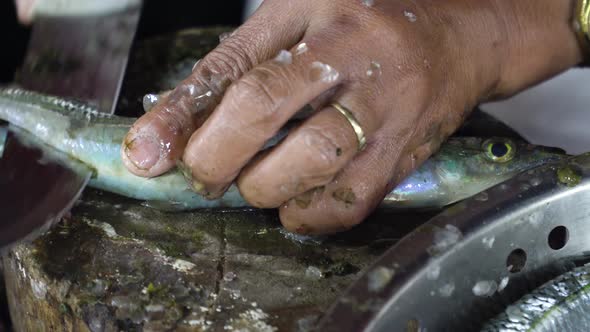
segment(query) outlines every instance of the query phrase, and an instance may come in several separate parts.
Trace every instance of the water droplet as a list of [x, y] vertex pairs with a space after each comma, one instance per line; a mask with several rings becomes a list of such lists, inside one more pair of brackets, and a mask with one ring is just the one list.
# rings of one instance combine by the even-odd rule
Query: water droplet
[[299, 44], [296, 49], [296, 55], [300, 55], [308, 51], [308, 47], [306, 43], [303, 42]]
[[491, 281], [487, 280], [481, 280], [476, 283], [472, 289], [474, 295], [479, 296], [490, 296], [494, 294], [498, 288], [498, 286], [496, 282], [492, 280]]
[[374, 0], [362, 0], [363, 5], [367, 6], [368, 7], [372, 7], [374, 4]]
[[219, 39], [220, 43], [224, 41], [233, 35], [233, 32], [225, 32], [219, 35]]
[[482, 240], [482, 242], [486, 248], [490, 249], [492, 248], [495, 241], [495, 237], [491, 236], [493, 237], [487, 238], [489, 237], [484, 237]]
[[417, 18], [417, 17], [413, 12], [406, 10], [404, 12], [404, 16], [406, 17], [409, 22], [416, 22]]
[[509, 280], [509, 277], [507, 276], [503, 278], [502, 279], [498, 287], [498, 291], [500, 292], [504, 290], [508, 284]]
[[455, 286], [453, 282], [450, 282], [444, 285], [439, 288], [439, 295], [442, 297], [450, 297], [454, 291], [455, 290]]
[[212, 90], [211, 92], [210, 90], [202, 94], [195, 97], [196, 100], [197, 98], [197, 100], [211, 97], [213, 95]]
[[322, 278], [323, 276], [323, 275], [322, 271], [318, 268], [314, 266], [309, 266], [306, 270], [305, 275], [306, 277], [314, 280], [318, 280]]
[[339, 73], [334, 68], [329, 65], [316, 61], [312, 63], [311, 74], [311, 81], [322, 81], [326, 83], [331, 83], [336, 81], [339, 77]]
[[482, 192], [478, 194], [473, 198], [477, 201], [479, 201], [484, 202], [488, 200], [489, 196], [487, 192]]
[[368, 290], [372, 292], [378, 292], [382, 290], [389, 283], [393, 277], [396, 272], [392, 269], [380, 266], [374, 269], [368, 274]]
[[144, 111], [147, 113], [148, 112], [159, 102], [159, 95], [155, 94], [146, 94], [143, 98], [142, 102]]
[[40, 280], [36, 280], [33, 278], [31, 278], [30, 283], [32, 291], [34, 295], [38, 300], [42, 300], [45, 299], [47, 292], [47, 286], [44, 282]]
[[540, 178], [534, 178], [529, 181], [530, 185], [535, 187], [541, 184], [542, 183], [542, 179]]
[[194, 95], [196, 90], [195, 91], [195, 86], [192, 84], [188, 84], [186, 85], [185, 86], [185, 87], [188, 91], [190, 96], [193, 96]]
[[452, 225], [446, 225], [444, 229], [439, 228], [435, 230], [434, 237], [434, 242], [432, 246], [427, 251], [432, 255], [436, 255], [445, 252], [457, 243], [461, 239], [462, 235], [461, 231], [456, 227]]
[[439, 278], [440, 272], [440, 265], [436, 264], [432, 266], [427, 270], [427, 274], [426, 275], [428, 280], [435, 280]]
[[194, 71], [197, 67], [201, 60], [200, 58], [199, 60], [197, 60], [193, 66], [191, 71]]
[[230, 282], [236, 279], [237, 277], [236, 273], [235, 273], [231, 271], [229, 272], [228, 272], [224, 275], [223, 280], [226, 282]]
[[279, 63], [287, 65], [292, 63], [292, 53], [286, 50], [281, 50], [275, 58], [274, 61], [278, 62]]
[[241, 296], [241, 291], [239, 290], [231, 290], [230, 293], [230, 298], [233, 300], [238, 300]]
[[372, 61], [371, 60], [370, 66], [366, 73], [368, 77], [377, 77], [381, 75], [382, 73], [381, 66], [378, 62]]

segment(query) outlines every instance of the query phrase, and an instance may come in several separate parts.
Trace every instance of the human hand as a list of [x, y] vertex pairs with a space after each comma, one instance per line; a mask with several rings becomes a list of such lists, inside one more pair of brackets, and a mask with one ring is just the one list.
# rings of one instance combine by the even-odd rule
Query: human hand
[[17, 14], [19, 21], [23, 24], [30, 24], [31, 22], [33, 10], [36, 0], [15, 0], [15, 2], [17, 10]]
[[[243, 196], [254, 207], [279, 208], [281, 221], [287, 229], [301, 233], [326, 233], [347, 229], [361, 222], [393, 187], [431, 155], [460, 124], [471, 109], [479, 102], [516, 93], [579, 62], [582, 56], [570, 22], [573, 2], [569, 0], [504, 0], [484, 1], [462, 0], [429, 0], [418, 2], [407, 0], [352, 0], [294, 1], [266, 0], [250, 19], [196, 65], [193, 73], [134, 125], [122, 146], [122, 158], [131, 172], [147, 178], [163, 174], [182, 160], [195, 190], [209, 198], [219, 197], [232, 181], [236, 181]], [[264, 144], [299, 110], [310, 103], [317, 111], [274, 149], [259, 153]], [[335, 102], [350, 110], [367, 139], [366, 149], [360, 151], [356, 134], [347, 118], [330, 105]]]

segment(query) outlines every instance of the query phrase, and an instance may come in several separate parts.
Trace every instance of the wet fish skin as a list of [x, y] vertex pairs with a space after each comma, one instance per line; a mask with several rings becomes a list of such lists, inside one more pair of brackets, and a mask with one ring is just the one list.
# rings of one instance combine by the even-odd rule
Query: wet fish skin
[[[397, 208], [419, 208], [442, 207], [470, 197], [506, 180], [522, 172], [544, 164], [558, 161], [568, 157], [563, 150], [554, 148], [535, 146], [522, 141], [504, 138], [454, 137], [446, 141], [437, 153], [432, 156], [384, 198], [383, 206], [393, 206]], [[507, 145], [511, 149], [512, 157], [508, 160], [499, 160], [492, 158], [490, 149], [493, 144]]]
[[481, 332], [490, 332], [501, 331], [506, 332], [535, 331], [539, 332], [550, 331], [590, 331], [590, 317], [587, 312], [590, 308], [590, 266], [584, 265], [567, 272], [547, 282], [507, 307], [502, 313], [489, 321], [481, 328]]
[[214, 201], [207, 200], [192, 191], [181, 173], [175, 170], [154, 178], [143, 178], [132, 174], [125, 168], [120, 157], [121, 144], [135, 119], [107, 115], [97, 112], [91, 107], [84, 104], [13, 88], [0, 89], [0, 118], [30, 133], [35, 139], [80, 161], [95, 171], [89, 185], [99, 189], [142, 200], [158, 202], [160, 207], [173, 209], [210, 208], [228, 206], [242, 206], [246, 204], [234, 187], [222, 199]]
[[[178, 210], [224, 207], [238, 208], [250, 207], [233, 184], [222, 198], [215, 200], [208, 200], [193, 192], [179, 169], [174, 169], [160, 176], [152, 178], [143, 178], [130, 173], [123, 164], [120, 155], [121, 143], [136, 119], [102, 114], [85, 104], [14, 88], [0, 88], [0, 118], [29, 133], [37, 140], [85, 164], [96, 172], [89, 186], [137, 199], [153, 202], [155, 207]], [[515, 153], [511, 160], [501, 163], [486, 157], [485, 142], [482, 138], [451, 138], [442, 146], [441, 150], [427, 161], [416, 171], [385, 197], [380, 206], [390, 208], [435, 208], [444, 206], [476, 194], [521, 172], [547, 162], [564, 158], [564, 154], [525, 144], [506, 140], [514, 149]], [[272, 139], [270, 145], [276, 144], [279, 139]]]

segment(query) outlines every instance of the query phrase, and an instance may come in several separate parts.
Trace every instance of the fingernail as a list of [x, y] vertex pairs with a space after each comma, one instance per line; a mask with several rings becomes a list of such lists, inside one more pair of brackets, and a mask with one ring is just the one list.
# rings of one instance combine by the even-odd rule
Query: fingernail
[[160, 160], [161, 152], [161, 148], [159, 142], [154, 137], [146, 136], [141, 136], [135, 138], [126, 145], [125, 151], [128, 159], [140, 170], [150, 170]]

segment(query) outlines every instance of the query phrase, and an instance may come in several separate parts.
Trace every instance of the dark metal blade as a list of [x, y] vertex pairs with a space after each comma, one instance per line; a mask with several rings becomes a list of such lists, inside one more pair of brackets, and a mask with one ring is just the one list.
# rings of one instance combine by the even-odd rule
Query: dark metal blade
[[70, 209], [90, 178], [91, 174], [87, 167], [70, 161], [66, 164], [58, 159], [48, 155], [44, 147], [34, 145], [9, 130], [7, 134], [0, 165], [0, 200], [3, 206], [0, 212], [0, 250], [20, 240], [27, 238], [32, 238], [44, 232], [52, 225], [61, 219], [66, 212]]
[[[120, 11], [95, 15], [56, 17], [57, 16], [36, 17], [27, 55], [21, 70], [16, 76], [16, 83], [23, 88], [63, 97], [73, 98], [93, 104], [106, 113], [113, 113], [116, 104], [128, 57], [139, 19], [141, 1], [136, 5]], [[74, 166], [74, 162], [65, 163], [41, 157], [43, 149], [22, 142], [14, 135], [8, 135], [0, 163], [0, 248], [5, 248], [21, 239], [30, 238], [41, 233], [66, 214], [81, 194], [92, 174], [88, 168]]]
[[139, 6], [121, 12], [98, 16], [70, 17], [36, 17], [28, 50], [22, 69], [16, 78], [19, 85], [31, 90], [64, 97], [71, 97], [94, 104], [101, 112], [113, 113], [120, 89], [139, 16]]

